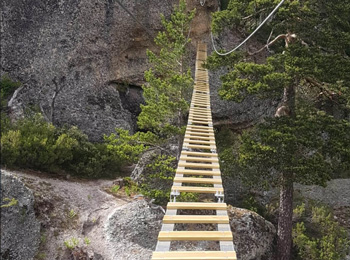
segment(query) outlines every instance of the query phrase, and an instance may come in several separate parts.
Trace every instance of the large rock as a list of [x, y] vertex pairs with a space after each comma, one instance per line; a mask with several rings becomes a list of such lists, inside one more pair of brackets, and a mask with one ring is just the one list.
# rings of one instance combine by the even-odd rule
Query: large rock
[[[159, 13], [169, 16], [177, 0], [160, 1], [156, 0], [132, 0], [121, 2], [143, 26], [138, 23], [115, 1], [99, 0], [92, 2], [88, 0], [75, 1], [71, 0], [30, 1], [20, 0], [2, 0], [2, 9], [1, 66], [1, 74], [7, 73], [13, 78], [22, 82], [24, 87], [11, 103], [12, 114], [15, 118], [22, 116], [26, 108], [43, 111], [54, 124], [59, 125], [69, 124], [78, 126], [94, 141], [102, 140], [102, 134], [108, 134], [114, 131], [115, 127], [121, 127], [132, 131], [136, 130], [136, 117], [140, 111], [139, 105], [143, 102], [141, 86], [144, 82], [143, 72], [149, 67], [146, 55], [146, 49], [156, 50], [153, 38], [161, 28]], [[256, 122], [263, 116], [273, 114], [276, 103], [271, 101], [261, 102], [255, 99], [248, 99], [241, 104], [219, 100], [217, 90], [221, 83], [219, 78], [223, 71], [211, 73], [212, 104], [213, 118], [216, 125], [230, 124], [238, 128], [246, 127]], [[191, 35], [192, 41], [190, 59], [194, 70], [196, 42], [205, 40], [211, 53], [209, 32], [210, 14], [218, 9], [218, 0], [207, 0], [202, 7], [199, 1], [189, 1], [188, 9], [197, 8], [196, 16], [191, 25]], [[221, 38], [228, 48], [241, 40], [235, 33], [230, 32], [226, 38]], [[55, 95], [54, 109], [52, 109], [52, 100]]]
[[[34, 210], [34, 198], [33, 194], [29, 189], [25, 187], [23, 183], [15, 177], [2, 169], [1, 174], [1, 196], [2, 200], [1, 205], [2, 205], [1, 212], [1, 259], [6, 260], [24, 260], [33, 259], [38, 249], [40, 241], [40, 224], [36, 218]], [[11, 199], [15, 199], [17, 203], [11, 206], [5, 206]]]
[[148, 151], [147, 151], [142, 155], [137, 164], [133, 170], [130, 176], [133, 180], [139, 184], [143, 181], [145, 176], [150, 172], [150, 169], [148, 169], [147, 165], [151, 164], [156, 155], [160, 155], [161, 151], [157, 149], [153, 149]]
[[144, 200], [139, 200], [123, 206], [115, 210], [109, 217], [105, 226], [106, 238], [113, 249], [114, 253], [113, 259], [118, 260], [139, 260], [150, 259], [152, 252], [155, 248], [157, 241], [158, 234], [160, 230], [163, 213], [160, 208], [153, 208]]
[[[148, 67], [146, 53], [146, 49], [155, 49], [153, 38], [161, 27], [159, 13], [170, 16], [175, 0], [164, 1], [152, 0], [140, 1], [136, 0], [122, 1], [124, 5], [137, 19], [144, 27], [140, 26], [116, 1], [99, 0], [92, 2], [88, 0], [75, 1], [71, 0], [60, 1], [56, 0], [47, 1], [41, 0], [19, 1], [2, 0], [1, 73], [7, 73], [13, 78], [23, 83], [24, 87], [12, 103], [13, 114], [19, 116], [24, 113], [25, 108], [42, 109], [49, 117], [51, 109], [52, 98], [56, 89], [61, 89], [55, 100], [53, 122], [58, 125], [68, 124], [77, 126], [87, 133], [92, 140], [100, 140], [103, 133], [112, 133], [115, 127], [122, 127], [132, 131], [136, 129], [135, 118], [139, 112], [139, 106], [142, 101], [142, 92], [139, 87], [143, 82], [143, 73]], [[145, 28], [153, 35], [148, 35]]]
[[245, 209], [236, 208], [229, 206], [228, 213], [229, 213], [231, 229], [233, 233], [233, 237], [236, 251], [239, 260], [273, 260], [273, 245], [276, 233], [276, 230], [273, 224], [269, 222], [262, 217], [256, 213]]

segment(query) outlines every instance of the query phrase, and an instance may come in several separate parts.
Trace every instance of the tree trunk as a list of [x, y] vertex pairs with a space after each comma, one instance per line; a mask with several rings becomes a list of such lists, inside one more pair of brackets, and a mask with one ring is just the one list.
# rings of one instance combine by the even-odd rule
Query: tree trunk
[[292, 176], [288, 176], [287, 174], [282, 174], [282, 181], [280, 189], [280, 196], [279, 215], [278, 219], [277, 248], [278, 260], [291, 260], [292, 238], [292, 227], [293, 205], [293, 181]]

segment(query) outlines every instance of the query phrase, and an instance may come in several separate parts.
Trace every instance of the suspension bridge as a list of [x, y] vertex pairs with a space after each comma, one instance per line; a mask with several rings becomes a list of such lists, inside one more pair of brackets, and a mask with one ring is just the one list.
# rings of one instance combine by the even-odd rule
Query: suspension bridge
[[[209, 80], [208, 71], [202, 66], [207, 57], [207, 46], [203, 43], [199, 43], [197, 47], [197, 51], [195, 77], [195, 82], [189, 115], [188, 123], [186, 129], [183, 146], [171, 191], [170, 201], [167, 205], [166, 213], [163, 219], [162, 227], [159, 233], [156, 249], [153, 253], [152, 260], [233, 260], [237, 259], [233, 243], [233, 238], [229, 223], [229, 219], [227, 211], [227, 205], [224, 201], [224, 193], [216, 146], [211, 114]], [[174, 251], [171, 243], [175, 241], [218, 241], [219, 245], [217, 251]], [[213, 202], [178, 202], [177, 198], [184, 192], [199, 193], [199, 195], [209, 196]], [[191, 224], [201, 230], [176, 231], [176, 224]], [[185, 210], [190, 210], [204, 213], [201, 215], [184, 215]], [[202, 224], [210, 224], [215, 225], [215, 230], [208, 225], [200, 225]], [[216, 213], [211, 215], [207, 215], [208, 211]], [[203, 230], [203, 227], [207, 227], [211, 230]]]

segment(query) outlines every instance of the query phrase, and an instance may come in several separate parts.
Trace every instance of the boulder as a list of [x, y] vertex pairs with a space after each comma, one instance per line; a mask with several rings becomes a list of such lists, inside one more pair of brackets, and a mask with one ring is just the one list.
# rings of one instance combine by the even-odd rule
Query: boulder
[[139, 260], [150, 259], [152, 252], [155, 248], [159, 231], [160, 231], [162, 219], [164, 214], [160, 208], [154, 208], [144, 200], [138, 200], [118, 208], [109, 216], [105, 226], [105, 230], [106, 238], [114, 252], [113, 259], [118, 260]]
[[144, 177], [147, 173], [147, 165], [149, 165], [152, 161], [154, 157], [155, 156], [160, 154], [160, 150], [156, 149], [152, 149], [147, 151], [142, 155], [134, 169], [130, 175], [131, 179], [139, 184], [141, 183]]
[[274, 242], [276, 234], [276, 230], [273, 224], [266, 220], [262, 217], [256, 213], [245, 209], [237, 208], [229, 206], [228, 211], [230, 219], [230, 224], [233, 235], [234, 243], [237, 256], [239, 260], [270, 260], [274, 259], [273, 254]]
[[4, 170], [1, 170], [1, 239], [1, 259], [6, 260], [16, 259], [17, 260], [24, 260], [33, 259], [39, 247], [40, 241], [40, 224], [35, 215], [34, 208], [34, 197], [32, 191], [27, 188], [20, 180]]

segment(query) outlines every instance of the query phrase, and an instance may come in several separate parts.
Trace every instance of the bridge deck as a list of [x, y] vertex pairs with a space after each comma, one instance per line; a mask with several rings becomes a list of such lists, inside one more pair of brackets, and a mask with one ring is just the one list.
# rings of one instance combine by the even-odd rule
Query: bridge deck
[[[152, 260], [224, 260], [237, 260], [232, 240], [233, 239], [229, 224], [229, 220], [227, 212], [227, 206], [223, 201], [224, 192], [223, 188], [213, 127], [210, 105], [210, 99], [209, 78], [208, 71], [201, 66], [207, 57], [207, 51], [206, 44], [198, 44], [197, 51], [195, 78], [195, 82], [189, 115], [188, 123], [183, 144], [183, 148], [171, 191], [171, 197], [172, 201], [168, 203], [166, 214], [163, 219], [163, 225], [158, 237], [158, 241], [156, 249], [153, 253]], [[219, 241], [221, 251], [170, 251], [172, 241], [192, 241]], [[176, 197], [183, 192], [192, 192], [202, 194], [212, 194], [213, 198], [213, 202], [176, 202]], [[203, 223], [216, 225], [216, 230], [194, 231], [175, 231], [175, 224], [201, 224]], [[178, 215], [178, 210], [210, 210], [215, 212], [215, 215], [182, 215]]]

